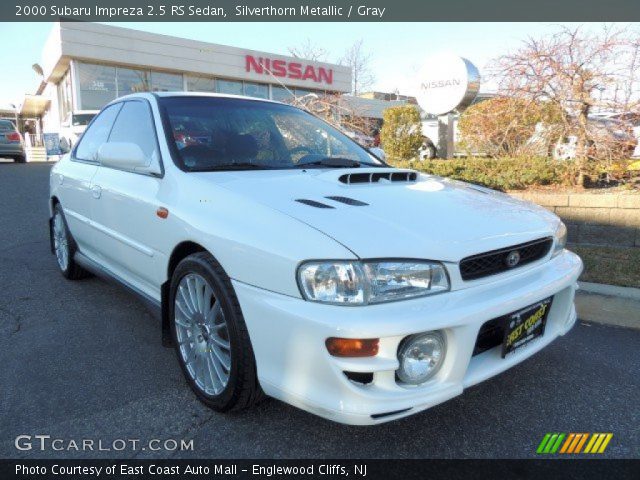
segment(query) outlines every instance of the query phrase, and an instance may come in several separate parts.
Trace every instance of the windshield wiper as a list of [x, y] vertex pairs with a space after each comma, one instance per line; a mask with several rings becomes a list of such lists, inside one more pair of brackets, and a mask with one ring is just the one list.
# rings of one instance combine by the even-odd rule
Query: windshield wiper
[[241, 162], [237, 163], [233, 163], [209, 166], [190, 170], [190, 171], [195, 172], [221, 171], [230, 170], [262, 170], [271, 169], [272, 167], [267, 166], [253, 163], [249, 162]]
[[306, 162], [301, 162], [296, 164], [294, 168], [305, 168], [311, 166], [327, 167], [336, 168], [356, 168], [361, 166], [361, 162], [347, 158], [341, 157], [325, 157]]

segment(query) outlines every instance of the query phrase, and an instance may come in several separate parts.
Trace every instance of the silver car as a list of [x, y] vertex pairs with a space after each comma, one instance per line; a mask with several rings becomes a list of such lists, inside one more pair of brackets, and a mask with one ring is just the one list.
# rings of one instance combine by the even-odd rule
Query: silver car
[[0, 158], [4, 157], [11, 158], [18, 163], [25, 163], [25, 154], [23, 138], [15, 126], [12, 121], [0, 119]]

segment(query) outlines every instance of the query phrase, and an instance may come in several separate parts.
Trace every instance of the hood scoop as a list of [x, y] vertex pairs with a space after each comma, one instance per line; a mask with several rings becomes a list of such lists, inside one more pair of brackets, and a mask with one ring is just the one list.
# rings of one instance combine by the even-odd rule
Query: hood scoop
[[405, 182], [413, 182], [417, 181], [417, 173], [413, 171], [393, 170], [378, 172], [354, 172], [341, 175], [338, 179], [342, 183], [350, 185], [355, 184], [366, 184], [379, 183], [383, 184], [388, 183]]
[[349, 197], [339, 196], [327, 196], [325, 198], [338, 202], [351, 206], [368, 206], [369, 204]]
[[307, 199], [296, 199], [295, 201], [312, 207], [324, 209], [334, 209], [335, 207], [313, 200]]

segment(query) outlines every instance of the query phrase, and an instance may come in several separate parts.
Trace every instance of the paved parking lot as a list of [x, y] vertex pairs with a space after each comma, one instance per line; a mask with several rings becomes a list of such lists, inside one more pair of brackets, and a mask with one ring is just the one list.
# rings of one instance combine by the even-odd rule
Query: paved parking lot
[[[200, 405], [187, 387], [172, 350], [161, 347], [159, 326], [134, 296], [95, 278], [77, 282], [66, 281], [57, 271], [54, 258], [49, 252], [46, 205], [50, 164], [19, 165], [0, 163], [0, 457], [94, 456], [103, 458], [140, 456], [286, 458], [312, 458], [531, 457], [545, 432], [614, 432], [606, 456], [640, 458], [640, 374], [640, 331], [580, 323], [573, 331], [530, 360], [493, 379], [466, 391], [461, 397], [406, 419], [374, 427], [352, 427], [331, 423], [272, 399], [246, 413], [227, 415], [217, 414]], [[13, 445], [16, 435], [44, 434], [67, 440], [89, 438], [109, 443], [114, 439], [194, 439], [194, 452], [87, 452], [17, 451]]]

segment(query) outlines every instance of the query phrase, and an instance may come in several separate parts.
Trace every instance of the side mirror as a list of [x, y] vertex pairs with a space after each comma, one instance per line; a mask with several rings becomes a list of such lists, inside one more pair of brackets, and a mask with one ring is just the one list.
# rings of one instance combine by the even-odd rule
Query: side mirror
[[110, 142], [102, 144], [98, 150], [97, 159], [103, 166], [119, 169], [128, 170], [144, 170], [151, 164], [150, 160], [146, 158], [142, 150], [137, 144], [128, 142]]
[[378, 147], [372, 147], [368, 149], [370, 153], [371, 153], [378, 158], [384, 161], [386, 161], [386, 154], [383, 149], [382, 149]]

